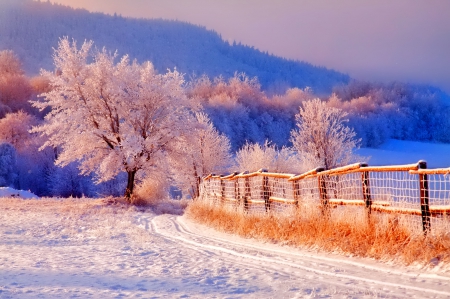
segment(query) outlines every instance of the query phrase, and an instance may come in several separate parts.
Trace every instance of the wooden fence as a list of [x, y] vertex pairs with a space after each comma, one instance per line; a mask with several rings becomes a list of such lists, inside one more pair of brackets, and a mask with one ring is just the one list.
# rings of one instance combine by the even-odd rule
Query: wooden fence
[[364, 163], [353, 164], [329, 170], [318, 168], [299, 175], [282, 173], [271, 173], [264, 169], [251, 173], [246, 172], [229, 174], [224, 176], [211, 174], [203, 179], [200, 190], [200, 199], [209, 201], [215, 204], [226, 204], [247, 213], [252, 212], [265, 213], [269, 212], [282, 213], [290, 209], [296, 209], [301, 205], [317, 205], [325, 215], [330, 212], [330, 208], [340, 206], [363, 206], [369, 217], [373, 213], [390, 213], [414, 216], [425, 234], [430, 231], [433, 222], [450, 223], [450, 168], [438, 169], [427, 169], [426, 162], [420, 160], [417, 164], [371, 167]]

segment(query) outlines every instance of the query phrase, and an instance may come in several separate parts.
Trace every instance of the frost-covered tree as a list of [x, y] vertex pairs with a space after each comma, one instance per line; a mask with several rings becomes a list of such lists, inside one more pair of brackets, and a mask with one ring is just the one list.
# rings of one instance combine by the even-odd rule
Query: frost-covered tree
[[226, 81], [223, 77], [217, 77], [212, 80], [205, 75], [194, 79], [189, 85], [188, 96], [201, 105], [214, 124], [218, 131], [228, 136], [233, 150], [235, 151], [242, 147], [246, 142], [263, 144], [267, 138], [279, 146], [287, 145], [289, 138], [290, 132], [294, 125], [294, 121], [299, 105], [304, 101], [312, 98], [311, 90], [307, 88], [303, 90], [296, 88], [288, 89], [285, 94], [271, 96], [267, 96], [261, 87], [257, 78], [251, 78], [242, 73], [236, 73], [233, 77]]
[[20, 111], [16, 113], [8, 113], [4, 118], [0, 119], [0, 142], [7, 142], [13, 145], [17, 151], [22, 153], [29, 151], [34, 151], [37, 149], [35, 136], [28, 131], [39, 122], [38, 121], [37, 118], [23, 111]]
[[253, 172], [261, 169], [265, 169], [271, 172], [300, 173], [304, 171], [304, 167], [300, 163], [298, 157], [293, 149], [288, 147], [282, 147], [281, 149], [277, 149], [275, 145], [269, 143], [267, 140], [263, 145], [256, 143], [252, 144], [246, 143], [236, 154], [236, 162], [237, 166], [240, 171], [248, 171]]
[[224, 135], [218, 132], [206, 114], [200, 112], [195, 114], [195, 123], [192, 127], [192, 131], [188, 139], [180, 141], [179, 148], [183, 150], [177, 155], [171, 156], [171, 163], [174, 170], [174, 178], [180, 188], [187, 190], [192, 198], [197, 198], [199, 194], [199, 187], [202, 177], [212, 173], [221, 173], [226, 171], [231, 164], [230, 143], [228, 138]]
[[355, 131], [344, 124], [348, 122], [347, 113], [337, 108], [328, 107], [326, 103], [318, 99], [304, 102], [299, 112], [296, 116], [297, 128], [291, 131], [291, 140], [295, 149], [296, 149], [302, 158], [304, 164], [312, 168], [320, 166], [329, 169], [347, 164], [354, 158], [353, 150], [359, 147], [360, 140], [355, 138]]
[[0, 117], [5, 117], [3, 116], [10, 112], [16, 112], [22, 109], [29, 109], [31, 108], [28, 101], [32, 95], [32, 89], [28, 79], [24, 74], [24, 72], [21, 67], [21, 63], [12, 50], [5, 50], [0, 52]]
[[4, 51], [0, 51], [0, 75], [4, 76], [5, 75], [23, 75], [24, 73], [21, 62], [14, 52], [11, 50], [2, 50]]
[[51, 90], [43, 95], [43, 101], [35, 101], [33, 105], [42, 110], [48, 107], [52, 110], [46, 115], [46, 123], [33, 130], [49, 137], [43, 147], [60, 147], [61, 153], [55, 162], [62, 167], [79, 160], [81, 173], [85, 174], [96, 172], [98, 182], [103, 182], [113, 178], [121, 172], [126, 172], [128, 177], [125, 195], [129, 200], [133, 192], [136, 173], [141, 170], [151, 170], [163, 155], [169, 151], [176, 140], [186, 131], [185, 121], [187, 117], [182, 75], [176, 71], [169, 71], [164, 74], [157, 74], [150, 61], [140, 65], [125, 56], [116, 62], [117, 55], [108, 53], [105, 49], [95, 52], [91, 50], [93, 41], [86, 42], [78, 49], [75, 42], [71, 42], [66, 38], [62, 38], [54, 54], [54, 61], [57, 72], [42, 71], [42, 75], [49, 80]]

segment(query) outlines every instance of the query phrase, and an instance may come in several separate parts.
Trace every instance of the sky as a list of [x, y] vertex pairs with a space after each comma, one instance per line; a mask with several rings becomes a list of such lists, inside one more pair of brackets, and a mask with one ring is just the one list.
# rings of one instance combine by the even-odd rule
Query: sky
[[354, 78], [382, 82], [394, 80], [435, 85], [450, 93], [450, 0], [277, 0], [51, 0], [54, 2], [94, 11], [131, 17], [174, 19], [204, 26], [217, 32], [226, 40], [239, 42], [282, 57], [301, 60], [347, 73]]

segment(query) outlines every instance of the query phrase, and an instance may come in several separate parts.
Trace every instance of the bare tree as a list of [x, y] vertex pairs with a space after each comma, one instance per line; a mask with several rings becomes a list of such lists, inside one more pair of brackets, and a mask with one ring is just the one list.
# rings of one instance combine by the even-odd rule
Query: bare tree
[[313, 100], [304, 102], [298, 114], [296, 114], [297, 128], [291, 131], [291, 140], [295, 149], [299, 152], [305, 164], [310, 168], [321, 166], [329, 169], [347, 164], [353, 159], [354, 155], [353, 153], [354, 149], [359, 148], [360, 140], [355, 138], [356, 133], [344, 123], [348, 122], [347, 113], [339, 109], [327, 106], [326, 103], [318, 99]]
[[183, 76], [175, 71], [169, 71], [165, 74], [157, 74], [150, 61], [140, 65], [125, 56], [116, 63], [116, 54], [112, 55], [105, 50], [91, 54], [92, 41], [86, 42], [78, 49], [75, 42], [70, 43], [68, 38], [60, 39], [59, 45], [54, 54], [54, 62], [58, 72], [45, 71], [41, 74], [50, 81], [51, 90], [43, 94], [43, 101], [34, 101], [34, 106], [42, 110], [48, 107], [52, 110], [46, 115], [46, 123], [33, 129], [49, 137], [43, 147], [49, 146], [61, 148], [61, 153], [56, 161], [58, 165], [64, 166], [74, 161], [80, 161], [80, 169], [83, 174], [94, 172], [97, 174], [97, 182], [103, 182], [113, 178], [122, 171], [129, 175], [125, 195], [130, 200], [134, 187], [136, 173], [141, 170], [149, 172], [170, 152], [175, 141], [187, 132], [185, 124], [187, 119], [186, 102], [183, 86]]

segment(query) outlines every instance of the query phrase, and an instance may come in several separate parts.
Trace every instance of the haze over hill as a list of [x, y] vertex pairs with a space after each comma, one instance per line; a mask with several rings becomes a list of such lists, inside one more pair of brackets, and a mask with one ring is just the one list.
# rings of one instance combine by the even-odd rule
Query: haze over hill
[[29, 0], [18, 1], [0, 1], [0, 50], [11, 49], [18, 54], [28, 72], [34, 74], [41, 68], [52, 69], [52, 48], [56, 46], [60, 37], [67, 36], [76, 40], [80, 43], [86, 39], [93, 40], [98, 48], [117, 49], [119, 55], [129, 54], [131, 58], [140, 61], [151, 60], [159, 71], [176, 68], [189, 76], [206, 74], [211, 77], [219, 76], [230, 77], [236, 72], [245, 72], [249, 77], [257, 76], [264, 89], [283, 93], [288, 87], [311, 87], [317, 94], [330, 93], [334, 86], [349, 83], [349, 76], [323, 67], [317, 67], [305, 62], [289, 60], [264, 53], [252, 47], [239, 44], [230, 44], [222, 39], [220, 35], [203, 27], [192, 25], [188, 23], [158, 19], [134, 19], [97, 13], [91, 13], [86, 10], [76, 9], [47, 2], [36, 2]]
[[135, 0], [52, 0], [50, 1], [95, 12], [116, 13], [130, 17], [174, 19], [200, 25], [219, 32], [225, 40], [241, 42], [282, 57], [307, 61], [315, 65], [321, 65], [347, 73], [353, 78], [360, 80], [376, 80], [382, 82], [399, 81], [420, 84], [431, 84], [450, 92], [450, 73], [447, 68], [450, 63], [450, 1], [446, 0], [429, 1], [425, 0], [369, 0], [365, 1], [351, 0], [330, 1], [326, 0], [285, 0], [281, 1], [265, 0], [214, 0], [153, 0], [149, 1]]

